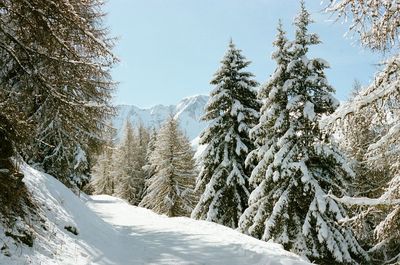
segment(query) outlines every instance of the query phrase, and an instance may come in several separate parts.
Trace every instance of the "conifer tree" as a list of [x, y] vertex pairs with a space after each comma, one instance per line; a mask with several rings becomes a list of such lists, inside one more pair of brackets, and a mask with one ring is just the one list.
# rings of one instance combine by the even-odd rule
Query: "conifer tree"
[[400, 31], [400, 27], [399, 23], [400, 19], [400, 13], [399, 2], [395, 0], [380, 1], [374, 0], [329, 0], [330, 4], [326, 10], [337, 13], [338, 17], [350, 22], [349, 28], [356, 33], [359, 34], [362, 44], [374, 50], [379, 50], [390, 51], [395, 47], [400, 48], [400, 40], [399, 35]]
[[117, 150], [115, 166], [116, 166], [115, 170], [117, 182], [116, 189], [116, 195], [134, 205], [138, 205], [141, 199], [143, 190], [144, 180], [139, 157], [144, 155], [140, 153], [139, 144], [137, 137], [130, 121], [127, 120], [124, 131], [124, 137]]
[[[353, 205], [367, 205], [371, 206], [368, 210], [359, 214], [373, 218], [375, 213], [384, 213], [383, 218], [374, 230], [375, 244], [369, 251], [379, 264], [386, 263], [395, 263], [400, 261], [399, 240], [400, 242], [400, 208], [397, 201], [400, 197], [400, 164], [399, 160], [400, 154], [399, 142], [400, 136], [400, 118], [399, 107], [400, 97], [399, 88], [400, 84], [399, 21], [400, 12], [398, 1], [379, 1], [369, 0], [365, 1], [355, 0], [332, 0], [328, 10], [335, 12], [341, 17], [351, 18], [350, 30], [358, 34], [363, 45], [374, 50], [386, 52], [389, 58], [383, 62], [383, 67], [375, 76], [373, 82], [359, 93], [352, 101], [345, 104], [328, 119], [326, 123], [332, 125], [339, 119], [348, 122], [358, 115], [360, 111], [367, 111], [371, 108], [385, 126], [385, 130], [378, 130], [379, 136], [368, 147], [366, 155], [368, 157], [367, 165], [370, 170], [383, 170], [385, 173], [384, 178], [390, 179], [386, 185], [382, 183], [378, 190], [384, 190], [378, 198], [351, 200], [347, 198], [344, 202]], [[375, 179], [372, 171], [367, 177]]]
[[192, 218], [211, 221], [233, 228], [237, 228], [239, 217], [247, 206], [247, 201], [249, 193], [248, 180], [250, 171], [245, 168], [245, 156], [253, 149], [253, 145], [249, 138], [249, 131], [255, 124], [258, 117], [259, 105], [255, 89], [257, 83], [253, 78], [252, 74], [243, 70], [250, 64], [231, 40], [228, 49], [221, 62], [222, 66], [215, 74], [211, 83], [215, 86], [205, 110], [203, 120], [211, 123], [202, 133], [199, 144], [207, 145], [200, 159], [201, 170], [197, 179], [196, 190], [203, 194], [192, 214]]
[[147, 186], [146, 194], [141, 202], [139, 206], [146, 207], [160, 214], [164, 214], [168, 216], [189, 216], [194, 207], [195, 201], [194, 189], [196, 176], [193, 156], [194, 154], [189, 141], [179, 129], [177, 121], [170, 117], [161, 128], [157, 135], [154, 150], [150, 156], [150, 162], [154, 169], [154, 173], [148, 181]]
[[[4, 55], [0, 64], [5, 71], [0, 74], [2, 84], [0, 94], [0, 99], [6, 99], [9, 111], [13, 110], [23, 118], [22, 129], [29, 123], [31, 131], [24, 148], [20, 148], [21, 152], [26, 160], [58, 178], [68, 185], [81, 187], [88, 181], [91, 153], [98, 150], [102, 143], [100, 136], [105, 120], [113, 113], [109, 102], [113, 86], [109, 72], [110, 68], [116, 59], [111, 52], [112, 42], [107, 36], [107, 31], [101, 27], [103, 15], [100, 10], [102, 0], [91, 0], [83, 2], [78, 0], [30, 1], [14, 0], [16, 1], [3, 1], [1, 5], [0, 38], [0, 54]], [[18, 129], [19, 134], [25, 130]]]
[[156, 166], [152, 164], [151, 160], [150, 158], [155, 149], [155, 147], [157, 136], [157, 130], [153, 127], [149, 133], [149, 141], [147, 145], [146, 152], [146, 163], [143, 168], [145, 181], [142, 196], [142, 198], [147, 195], [147, 190], [149, 182], [148, 180], [154, 175], [156, 168]]
[[[377, 113], [374, 107], [369, 106], [359, 110], [338, 123], [335, 129], [342, 135], [340, 145], [346, 153], [353, 161], [356, 175], [353, 186], [353, 196], [375, 198], [379, 197], [383, 192], [385, 185], [389, 180], [389, 165], [384, 156], [379, 159], [379, 164], [372, 166], [369, 160], [370, 156], [369, 151], [370, 146], [387, 131], [388, 126], [383, 123], [381, 117], [382, 113]], [[348, 102], [354, 101], [362, 92], [362, 89], [358, 82], [355, 82], [353, 88], [353, 95]]]
[[250, 208], [241, 221], [242, 230], [264, 240], [272, 240], [283, 245], [285, 249], [301, 254], [318, 263], [329, 264], [357, 263], [360, 259], [368, 259], [367, 255], [358, 243], [349, 227], [340, 223], [346, 216], [345, 208], [329, 196], [330, 191], [334, 194], [347, 194], [346, 187], [354, 174], [348, 166], [346, 158], [320, 129], [319, 124], [322, 115], [328, 115], [334, 111], [338, 104], [331, 94], [335, 91], [327, 82], [324, 70], [329, 65], [323, 59], [307, 59], [309, 46], [320, 43], [317, 35], [308, 33], [308, 26], [311, 21], [310, 16], [302, 1], [300, 13], [295, 21], [296, 31], [295, 40], [291, 43], [290, 58], [286, 71], [289, 77], [282, 86], [287, 93], [288, 101], [286, 106], [288, 123], [287, 129], [277, 142], [278, 151], [274, 153], [273, 164], [265, 174], [262, 184], [258, 186], [252, 194], [250, 202], [254, 203], [266, 194], [265, 203], [261, 204], [257, 214], [251, 213], [255, 210]]
[[[400, 117], [399, 107], [400, 98], [397, 93], [390, 91], [399, 81], [398, 71], [390, 71], [389, 78], [385, 68], [384, 73], [379, 73], [372, 84], [362, 90], [350, 101], [345, 103], [329, 118], [337, 121], [329, 124], [344, 134], [342, 144], [350, 156], [356, 160], [356, 177], [353, 185], [355, 191], [352, 198], [348, 197], [344, 200], [339, 200], [353, 207], [351, 223], [357, 236], [369, 251], [370, 254], [377, 263], [394, 263], [400, 260], [398, 245], [400, 234], [392, 231], [398, 231], [400, 217], [398, 204], [400, 185], [399, 177], [400, 167], [399, 159], [400, 155], [399, 140], [400, 130], [398, 130]], [[383, 98], [377, 99], [376, 96], [379, 90], [389, 92]], [[394, 68], [398, 70], [398, 65]]]
[[263, 103], [258, 124], [250, 130], [251, 139], [256, 144], [256, 148], [250, 152], [246, 160], [246, 164], [253, 164], [254, 169], [251, 174], [250, 180], [250, 184], [256, 188], [251, 194], [249, 200], [249, 206], [240, 218], [239, 227], [243, 232], [258, 238], [262, 238], [265, 226], [264, 221], [269, 217], [270, 211], [266, 211], [266, 208], [272, 208], [274, 202], [272, 193], [275, 187], [275, 182], [282, 173], [280, 157], [277, 155], [280, 149], [279, 141], [289, 129], [289, 113], [286, 107], [288, 102], [287, 89], [284, 84], [289, 79], [289, 75], [287, 71], [287, 66], [291, 59], [288, 49], [289, 45], [284, 29], [279, 21], [277, 38], [273, 43], [277, 50], [271, 55], [277, 65], [274, 73], [266, 84], [262, 86], [258, 93], [258, 97]]
[[109, 127], [109, 128], [105, 133], [106, 144], [103, 146], [103, 150], [97, 158], [96, 162], [92, 169], [91, 187], [93, 190], [94, 194], [101, 194], [114, 195], [115, 191], [115, 167], [116, 160], [114, 159], [115, 155], [114, 138], [113, 128]]

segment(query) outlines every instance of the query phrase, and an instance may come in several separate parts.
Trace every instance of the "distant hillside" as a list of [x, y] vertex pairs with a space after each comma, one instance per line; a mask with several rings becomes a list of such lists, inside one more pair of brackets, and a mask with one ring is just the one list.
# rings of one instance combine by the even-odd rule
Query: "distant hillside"
[[118, 138], [121, 138], [124, 125], [128, 119], [135, 126], [142, 124], [146, 127], [154, 127], [158, 128], [166, 119], [170, 114], [174, 115], [174, 118], [178, 120], [182, 129], [192, 142], [201, 132], [205, 128], [206, 123], [200, 120], [200, 119], [204, 112], [204, 108], [208, 100], [208, 96], [202, 95], [195, 95], [197, 96], [188, 97], [181, 100], [178, 104], [169, 106], [159, 105], [146, 109], [142, 109], [133, 105], [117, 105], [117, 115], [113, 121], [113, 125], [117, 130], [118, 134]]

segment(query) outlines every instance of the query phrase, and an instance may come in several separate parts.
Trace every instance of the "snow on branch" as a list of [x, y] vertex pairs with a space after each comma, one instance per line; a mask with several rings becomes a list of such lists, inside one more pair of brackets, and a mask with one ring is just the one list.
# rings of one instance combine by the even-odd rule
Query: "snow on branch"
[[378, 198], [357, 197], [354, 197], [344, 196], [340, 198], [332, 194], [329, 194], [324, 196], [329, 197], [339, 202], [344, 204], [354, 206], [352, 205], [363, 206], [370, 206], [385, 205], [389, 206], [394, 205], [399, 205], [400, 203], [400, 199], [391, 199], [382, 197]]

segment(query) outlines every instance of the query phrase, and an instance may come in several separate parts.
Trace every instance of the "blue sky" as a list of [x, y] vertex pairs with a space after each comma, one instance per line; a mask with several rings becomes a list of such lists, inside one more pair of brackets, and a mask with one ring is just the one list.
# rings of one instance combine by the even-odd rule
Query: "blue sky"
[[[107, 14], [105, 23], [112, 35], [118, 38], [114, 51], [121, 61], [113, 70], [113, 79], [120, 83], [113, 102], [117, 104], [132, 104], [142, 107], [149, 107], [158, 104], [174, 104], [184, 97], [199, 94], [208, 94], [211, 88], [209, 82], [215, 72], [231, 38], [252, 63], [248, 69], [256, 75], [256, 79], [261, 83], [265, 82], [274, 70], [275, 64], [270, 58], [273, 49], [272, 42], [275, 38], [278, 19], [281, 18], [290, 40], [294, 31], [292, 23], [299, 7], [298, 1], [292, 0], [109, 0], [105, 7]], [[344, 37], [348, 26], [334, 21], [332, 15], [322, 12], [324, 6], [315, 0], [306, 0], [306, 5], [316, 23], [312, 24], [310, 31], [318, 33], [323, 43], [311, 49], [310, 56], [321, 57], [330, 63], [331, 69], [327, 70], [328, 80], [337, 89], [337, 99], [345, 100], [356, 78], [364, 85], [371, 81], [377, 68], [376, 64], [382, 59], [381, 55], [372, 53], [360, 47], [355, 38]]]

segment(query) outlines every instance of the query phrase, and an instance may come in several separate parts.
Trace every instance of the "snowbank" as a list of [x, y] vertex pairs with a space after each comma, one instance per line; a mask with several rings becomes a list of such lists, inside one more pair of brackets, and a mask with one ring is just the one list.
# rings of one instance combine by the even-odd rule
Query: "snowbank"
[[[42, 224], [46, 230], [36, 228], [37, 232], [33, 249], [26, 246], [10, 246], [11, 258], [0, 254], [0, 264], [15, 265], [30, 264], [39, 265], [90, 265], [168, 264], [172, 265], [191, 264], [225, 264], [229, 265], [256, 264], [264, 265], [273, 264], [310, 264], [297, 256], [282, 249], [280, 245], [260, 241], [223, 226], [203, 221], [198, 221], [187, 218], [169, 218], [165, 216], [160, 216], [146, 209], [132, 206], [121, 200], [110, 196], [99, 196], [78, 198], [60, 182], [48, 175], [35, 170], [23, 164], [22, 169], [25, 175], [24, 180], [40, 208], [44, 223], [32, 225], [38, 227]], [[77, 228], [78, 236], [65, 229], [66, 225]], [[7, 238], [0, 238], [0, 243], [9, 242]]]

